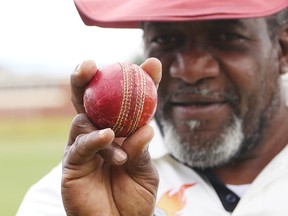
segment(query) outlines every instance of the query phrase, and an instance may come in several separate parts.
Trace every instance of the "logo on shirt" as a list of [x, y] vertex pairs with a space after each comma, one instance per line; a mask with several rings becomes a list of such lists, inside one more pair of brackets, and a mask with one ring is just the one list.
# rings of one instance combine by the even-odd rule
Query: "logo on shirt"
[[184, 192], [189, 188], [195, 185], [196, 185], [196, 183], [192, 183], [190, 184], [185, 184], [180, 187], [181, 188], [176, 191], [171, 189], [164, 193], [161, 197], [158, 202], [157, 207], [155, 214], [161, 216], [180, 216], [181, 210], [185, 207], [187, 200], [187, 199]]

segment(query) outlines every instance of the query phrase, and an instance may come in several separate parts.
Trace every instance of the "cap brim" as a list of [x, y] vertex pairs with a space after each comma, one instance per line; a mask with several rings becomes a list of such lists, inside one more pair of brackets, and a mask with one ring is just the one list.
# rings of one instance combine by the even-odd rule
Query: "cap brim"
[[139, 28], [141, 22], [163, 22], [186, 21], [200, 20], [223, 19], [248, 18], [268, 16], [288, 7], [288, 0], [223, 0], [219, 1], [211, 0], [74, 0], [77, 9], [83, 21], [87, 25], [115, 28]]

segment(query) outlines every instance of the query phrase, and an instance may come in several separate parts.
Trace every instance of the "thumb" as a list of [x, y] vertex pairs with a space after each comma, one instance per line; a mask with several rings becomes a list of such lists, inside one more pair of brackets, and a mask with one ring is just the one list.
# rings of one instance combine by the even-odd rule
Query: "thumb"
[[126, 170], [132, 175], [135, 177], [140, 176], [138, 177], [144, 178], [142, 177], [146, 176], [149, 178], [154, 177], [154, 178], [158, 178], [158, 176], [157, 172], [152, 163], [149, 151], [148, 152], [148, 147], [149, 143], [152, 139], [154, 134], [153, 128], [149, 125], [145, 125], [137, 130], [135, 133], [130, 136], [124, 141], [122, 146], [125, 150], [128, 156], [128, 160], [125, 165]]

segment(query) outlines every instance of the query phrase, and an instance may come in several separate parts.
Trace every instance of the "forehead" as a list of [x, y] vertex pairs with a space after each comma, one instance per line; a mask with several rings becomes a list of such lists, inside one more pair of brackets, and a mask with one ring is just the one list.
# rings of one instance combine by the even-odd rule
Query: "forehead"
[[240, 30], [259, 29], [259, 28], [263, 29], [263, 27], [267, 24], [266, 19], [262, 18], [257, 18], [253, 19], [237, 19], [221, 20], [201, 21], [179, 22], [149, 22], [143, 23], [143, 28], [144, 32], [150, 31], [163, 30], [171, 30], [176, 29], [197, 27], [200, 28], [214, 28], [212, 29], [223, 28], [232, 29], [236, 28]]

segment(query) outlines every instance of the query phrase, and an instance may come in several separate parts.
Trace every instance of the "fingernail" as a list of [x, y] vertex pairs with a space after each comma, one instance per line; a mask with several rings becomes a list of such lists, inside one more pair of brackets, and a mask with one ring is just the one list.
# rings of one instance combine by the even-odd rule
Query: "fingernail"
[[127, 154], [123, 151], [120, 149], [116, 149], [114, 153], [113, 157], [116, 162], [122, 162], [126, 160], [127, 158]]
[[98, 131], [99, 135], [104, 135], [104, 137], [109, 130], [110, 133], [111, 129], [109, 128], [104, 128], [106, 129], [102, 129]]
[[74, 71], [75, 73], [79, 72], [80, 66], [81, 68], [82, 63], [80, 63], [75, 67]]
[[147, 143], [144, 147], [143, 150], [144, 152], [149, 150], [149, 144], [151, 143]]

